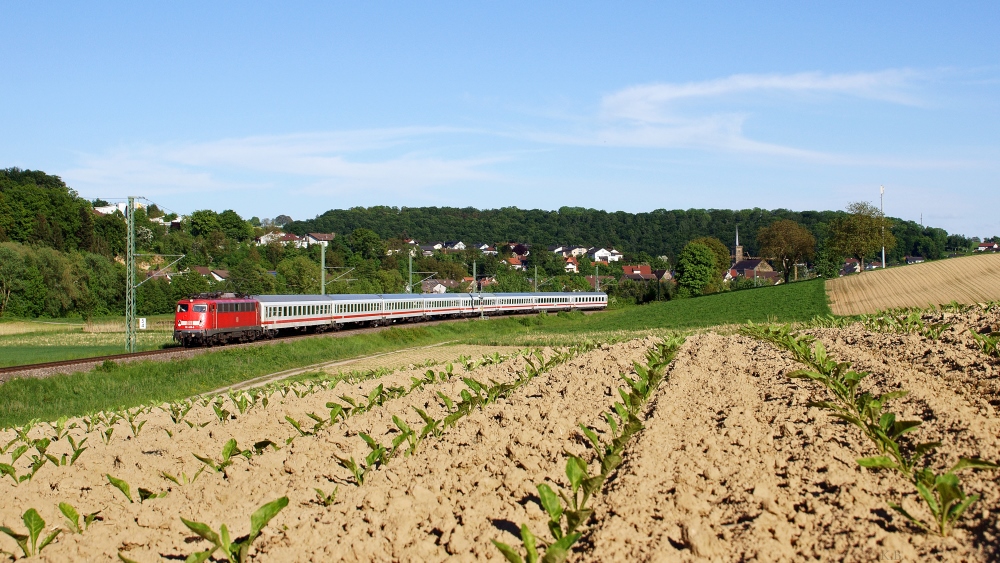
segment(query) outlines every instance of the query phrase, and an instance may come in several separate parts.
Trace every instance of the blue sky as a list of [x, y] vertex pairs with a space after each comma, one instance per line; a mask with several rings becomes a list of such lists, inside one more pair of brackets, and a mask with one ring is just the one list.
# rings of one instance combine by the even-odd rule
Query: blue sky
[[328, 209], [370, 205], [556, 208], [567, 205], [636, 212], [664, 208], [737, 208], [842, 209], [852, 200], [878, 201], [878, 185], [886, 185], [886, 213], [976, 237], [1000, 234], [997, 200], [1000, 173], [1000, 2], [682, 3], [489, 2], [381, 3], [36, 3], [1, 0], [0, 167], [19, 166], [60, 175], [85, 198], [141, 195], [183, 214], [199, 208], [234, 209], [244, 216], [310, 218]]

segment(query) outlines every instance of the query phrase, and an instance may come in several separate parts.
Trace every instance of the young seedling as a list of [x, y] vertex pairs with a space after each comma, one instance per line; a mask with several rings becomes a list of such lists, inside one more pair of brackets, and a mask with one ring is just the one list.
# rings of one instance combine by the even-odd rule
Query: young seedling
[[137, 418], [144, 410], [140, 407], [135, 410], [134, 412], [130, 411], [126, 411], [126, 417], [132, 431], [133, 437], [137, 437], [143, 426], [145, 425], [146, 421], [139, 421], [137, 424]]
[[45, 522], [34, 508], [30, 508], [23, 514], [22, 519], [27, 529], [27, 534], [20, 534], [5, 526], [0, 526], [0, 531], [9, 536], [16, 542], [21, 549], [25, 557], [31, 557], [38, 554], [56, 538], [63, 529], [58, 528], [54, 530], [42, 540], [40, 545], [38, 541], [41, 533], [45, 527]]
[[72, 533], [81, 534], [98, 518], [100, 511], [84, 515], [83, 518], [83, 526], [81, 526], [81, 517], [77, 510], [71, 505], [62, 501], [59, 505], [60, 510], [67, 520], [68, 528]]
[[915, 473], [915, 484], [933, 517], [933, 522], [927, 523], [914, 517], [899, 504], [889, 503], [891, 507], [913, 523], [926, 531], [933, 532], [945, 537], [950, 534], [955, 524], [969, 507], [980, 499], [980, 495], [976, 494], [967, 496], [962, 489], [957, 472], [966, 469], [997, 469], [999, 465], [976, 458], [961, 458], [953, 467], [943, 474], [938, 474], [927, 468], [919, 470]]
[[420, 439], [423, 439], [430, 435], [437, 437], [440, 437], [442, 433], [441, 421], [433, 418], [420, 408], [413, 406], [412, 408], [417, 412], [425, 424], [420, 434]]
[[345, 421], [348, 417], [348, 411], [343, 406], [338, 403], [334, 402], [326, 402], [326, 407], [330, 409], [330, 423], [333, 424], [339, 418]]
[[369, 435], [362, 432], [358, 435], [364, 440], [371, 450], [366, 457], [366, 463], [368, 467], [373, 467], [377, 468], [387, 464], [392, 455], [387, 448], [383, 446]]
[[65, 416], [63, 416], [53, 423], [47, 423], [50, 428], [52, 429], [55, 434], [52, 438], [52, 441], [59, 441], [63, 437], [67, 435], [68, 431], [66, 424], [68, 418]]
[[107, 427], [106, 430], [100, 433], [102, 440], [105, 445], [108, 445], [114, 431], [114, 427]]
[[87, 441], [86, 437], [78, 442], [75, 441], [72, 435], [67, 435], [68, 440], [70, 443], [72, 450], [72, 454], [70, 458], [70, 465], [75, 464], [75, 461], [82, 455], [83, 451], [89, 449], [83, 445]]
[[202, 472], [205, 470], [206, 466], [202, 466], [189, 478], [186, 473], [182, 472], [178, 478], [164, 471], [161, 471], [161, 476], [166, 479], [173, 482], [179, 486], [183, 486], [195, 482]]
[[435, 393], [440, 397], [444, 404], [446, 412], [452, 413], [455, 409], [455, 405], [453, 401], [446, 395], [439, 391]]
[[247, 395], [241, 392], [242, 393], [230, 393], [229, 396], [230, 400], [237, 409], [240, 414], [244, 414], [252, 405], [252, 403]]
[[337, 485], [334, 490], [327, 494], [320, 488], [315, 488], [315, 492], [316, 492], [319, 503], [323, 505], [324, 507], [328, 507], [334, 504], [339, 488]]
[[208, 457], [203, 457], [193, 453], [196, 458], [210, 468], [217, 472], [223, 472], [228, 466], [232, 465], [234, 456], [241, 455], [248, 459], [252, 456], [251, 452], [240, 450], [235, 439], [230, 439], [224, 445], [221, 451], [221, 456], [219, 460], [214, 460]]
[[389, 457], [394, 457], [399, 447], [405, 442], [409, 445], [405, 453], [405, 457], [414, 453], [421, 439], [415, 433], [407, 424], [407, 423], [394, 414], [391, 419], [400, 432], [400, 435], [394, 438], [392, 442], [392, 450]]
[[314, 431], [304, 430], [299, 422], [287, 415], [283, 418], [296, 429], [300, 436], [310, 436], [314, 435]]
[[365, 475], [369, 467], [358, 464], [353, 457], [348, 458], [344, 458], [334, 455], [335, 459], [337, 459], [339, 465], [350, 471], [355, 480], [357, 486], [363, 485]]
[[184, 401], [182, 402], [170, 403], [167, 408], [160, 408], [169, 414], [171, 419], [174, 424], [178, 424], [182, 422], [193, 406], [193, 404], [189, 401]]
[[213, 409], [220, 423], [223, 424], [230, 419], [231, 415], [230, 411], [222, 408], [223, 402], [222, 397], [219, 397], [216, 402], [212, 403]]
[[[125, 481], [114, 477], [106, 473], [106, 477], [111, 484], [120, 490], [129, 501], [131, 503], [135, 502], [132, 496], [129, 484]], [[167, 490], [160, 493], [155, 493], [147, 489], [140, 488], [138, 489], [139, 497], [139, 503], [152, 498], [164, 498], [167, 494]]]
[[194, 553], [186, 559], [190, 562], [202, 562], [208, 560], [216, 551], [220, 551], [227, 561], [231, 563], [243, 563], [248, 561], [249, 548], [259, 535], [264, 526], [288, 505], [288, 497], [282, 497], [262, 506], [251, 515], [251, 525], [249, 534], [231, 541], [229, 531], [224, 523], [217, 534], [209, 526], [203, 523], [191, 521], [181, 518], [182, 522], [192, 531], [204, 539], [212, 543], [213, 547], [207, 551]]

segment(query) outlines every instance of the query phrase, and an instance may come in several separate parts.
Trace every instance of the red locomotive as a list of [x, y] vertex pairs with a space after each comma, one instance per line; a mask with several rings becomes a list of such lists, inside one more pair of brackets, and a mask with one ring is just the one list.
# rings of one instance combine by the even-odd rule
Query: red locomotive
[[233, 294], [202, 294], [178, 302], [175, 317], [174, 337], [184, 346], [211, 344], [224, 344], [229, 341], [240, 342], [254, 341], [264, 333], [261, 327], [259, 305], [257, 301], [248, 297], [238, 297]]

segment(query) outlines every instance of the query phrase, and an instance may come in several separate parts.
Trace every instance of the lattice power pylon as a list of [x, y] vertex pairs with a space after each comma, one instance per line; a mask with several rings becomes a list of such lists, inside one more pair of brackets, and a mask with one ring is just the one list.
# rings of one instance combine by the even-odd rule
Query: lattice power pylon
[[136, 316], [137, 302], [137, 289], [135, 276], [136, 270], [135, 239], [135, 196], [129, 196], [126, 213], [127, 234], [126, 249], [126, 294], [125, 347], [127, 352], [132, 353], [136, 352], [137, 344], [137, 320]]

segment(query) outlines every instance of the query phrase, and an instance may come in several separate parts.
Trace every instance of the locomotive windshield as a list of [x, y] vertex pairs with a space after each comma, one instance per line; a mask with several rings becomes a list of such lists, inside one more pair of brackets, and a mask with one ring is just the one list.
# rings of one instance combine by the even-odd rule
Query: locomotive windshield
[[188, 312], [188, 305], [186, 304], [178, 304], [177, 308], [177, 312], [181, 313], [182, 312]]
[[193, 311], [197, 313], [202, 313], [207, 312], [207, 305], [194, 305], [193, 307]]

